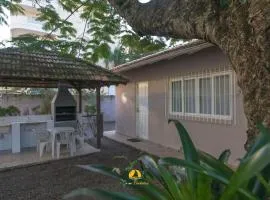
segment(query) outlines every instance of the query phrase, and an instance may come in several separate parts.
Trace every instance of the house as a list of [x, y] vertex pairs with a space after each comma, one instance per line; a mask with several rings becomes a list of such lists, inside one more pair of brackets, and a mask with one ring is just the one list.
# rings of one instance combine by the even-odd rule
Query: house
[[[38, 17], [40, 13], [41, 12], [37, 9], [41, 6], [40, 5], [45, 7], [48, 3], [48, 2], [44, 1], [37, 2], [30, 0], [22, 0], [19, 4], [23, 9], [23, 14], [21, 13], [10, 13], [10, 24], [9, 22], [10, 28], [10, 36], [12, 39], [23, 35], [28, 34], [39, 36], [44, 36], [49, 33], [50, 33], [50, 31], [46, 31], [42, 28], [44, 24], [43, 22], [37, 20]], [[78, 15], [72, 15], [74, 16], [70, 17], [70, 21], [74, 24], [77, 31], [77, 36], [79, 37], [83, 34], [84, 26], [80, 19]], [[64, 17], [69, 14], [63, 10], [58, 2], [59, 1], [52, 0], [50, 2], [55, 8], [57, 12], [62, 17]], [[56, 38], [59, 33], [58, 29], [55, 32], [51, 33], [51, 38]]]
[[116, 67], [113, 71], [118, 73], [126, 77], [131, 81], [126, 85], [117, 86], [116, 96], [116, 133], [128, 136], [133, 138], [137, 137], [148, 140], [169, 147], [180, 150], [181, 148], [180, 141], [176, 129], [173, 124], [168, 124], [168, 119], [177, 119], [181, 121], [190, 134], [197, 148], [205, 151], [217, 156], [225, 149], [230, 149], [232, 152], [230, 163], [234, 162], [244, 154], [244, 144], [246, 140], [246, 134], [247, 122], [244, 114], [241, 91], [237, 84], [236, 77], [230, 66], [229, 60], [219, 48], [208, 43], [200, 41], [196, 41], [190, 43], [144, 57], [134, 61]]

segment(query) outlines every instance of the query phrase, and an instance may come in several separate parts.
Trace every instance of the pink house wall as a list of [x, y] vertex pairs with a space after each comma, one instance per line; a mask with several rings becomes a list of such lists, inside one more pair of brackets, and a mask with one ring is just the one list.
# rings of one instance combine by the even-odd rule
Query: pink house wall
[[[116, 131], [120, 134], [136, 137], [136, 114], [135, 110], [136, 102], [136, 84], [139, 82], [148, 81], [149, 123], [149, 140], [159, 144], [177, 149], [181, 149], [180, 141], [174, 125], [167, 123], [169, 117], [166, 114], [166, 89], [168, 77], [174, 76], [180, 73], [201, 72], [207, 69], [224, 68], [229, 69], [230, 62], [223, 53], [216, 47], [210, 47], [194, 54], [180, 56], [176, 58], [159, 62], [121, 73], [129, 78], [130, 82], [126, 85], [118, 86], [116, 92]], [[242, 103], [242, 97], [240, 89], [236, 86], [234, 94], [235, 102], [233, 114], [234, 119], [232, 123], [227, 125], [219, 123], [198, 121], [194, 120], [180, 120], [190, 133], [193, 140], [197, 147], [216, 156], [220, 154], [223, 150], [228, 148], [232, 150], [231, 164], [238, 162], [236, 160], [244, 154], [244, 144], [246, 140], [246, 135], [245, 133], [247, 125]], [[126, 100], [126, 102], [123, 101], [123, 95]]]

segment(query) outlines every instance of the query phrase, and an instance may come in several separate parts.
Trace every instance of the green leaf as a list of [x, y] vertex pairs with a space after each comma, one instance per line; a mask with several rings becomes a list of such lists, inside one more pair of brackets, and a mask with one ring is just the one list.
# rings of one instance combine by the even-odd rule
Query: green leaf
[[203, 174], [199, 174], [198, 176], [197, 189], [195, 193], [196, 195], [196, 200], [200, 200], [198, 199], [205, 200], [211, 200], [213, 199], [212, 190], [212, 178], [208, 176]]
[[268, 197], [270, 194], [270, 185], [269, 184], [264, 178], [261, 174], [259, 174], [256, 176], [260, 182], [265, 188], [267, 191]]
[[270, 157], [269, 159], [270, 151], [270, 144], [268, 144], [263, 147], [257, 151], [250, 157], [246, 159], [244, 163], [241, 164], [235, 173], [232, 177], [222, 196], [221, 200], [224, 200], [231, 199], [232, 195], [240, 188], [244, 185], [252, 178], [255, 176], [270, 163]]
[[7, 25], [8, 25], [7, 21], [8, 17], [8, 15], [7, 15], [5, 10], [3, 9], [6, 9], [12, 13], [13, 15], [20, 14], [24, 14], [24, 9], [18, 4], [22, 1], [18, 0], [12, 0], [14, 1], [6, 0], [1, 0], [0, 3], [0, 25], [4, 24]]
[[150, 156], [146, 155], [144, 155], [137, 159], [143, 163], [144, 171], [145, 172], [150, 174], [150, 176], [152, 176], [158, 180], [162, 184], [164, 184], [161, 173], [160, 172], [157, 164]]
[[218, 159], [220, 161], [223, 163], [227, 163], [231, 154], [231, 151], [228, 149], [227, 149], [223, 151], [220, 155]]
[[[181, 160], [181, 159], [166, 157], [168, 158], [162, 158], [159, 160], [159, 164], [163, 165], [167, 165], [180, 166], [187, 168], [185, 169], [190, 169], [199, 173], [207, 175], [220, 181], [226, 184], [227, 182], [228, 184], [229, 180], [223, 173], [218, 173], [215, 169], [209, 168], [206, 167], [197, 163], [191, 162], [193, 161]], [[194, 190], [196, 189], [195, 187]]]
[[[262, 123], [259, 123], [257, 126], [260, 132], [254, 144], [251, 149], [250, 149], [242, 160], [241, 162], [246, 162], [244, 161], [256, 152], [256, 151], [265, 145], [270, 143], [270, 129], [265, 127], [264, 127]], [[261, 198], [264, 198], [266, 194], [266, 190], [265, 189], [256, 176], [249, 181], [248, 186], [249, 190]], [[264, 168], [261, 173], [264, 179], [266, 179], [268, 182], [270, 179], [270, 165], [269, 165]]]
[[149, 183], [148, 185], [138, 185], [134, 184], [128, 185], [130, 187], [134, 189], [140, 194], [147, 199], [151, 200], [155, 199], [156, 200], [166, 200], [170, 199], [170, 195], [167, 191], [162, 188], [157, 186], [154, 184]]
[[[188, 133], [184, 127], [179, 121], [175, 120], [169, 120], [169, 123], [172, 122], [174, 123], [178, 131], [179, 136], [180, 136], [184, 154], [186, 162], [187, 161], [200, 164], [199, 163], [199, 157], [196, 149]], [[187, 169], [187, 173], [189, 181], [192, 183], [193, 188], [196, 188], [197, 179], [197, 175], [196, 174], [192, 169], [188, 168]]]
[[160, 172], [165, 184], [166, 184], [166, 187], [172, 198], [172, 199], [179, 200], [179, 199], [183, 199], [183, 197], [176, 181], [166, 168], [161, 165], [160, 167], [159, 165]]
[[[220, 155], [218, 159], [217, 159], [209, 154], [202, 152], [200, 152], [200, 157], [202, 162], [210, 167], [211, 167], [220, 173], [223, 173], [229, 180], [232, 175], [233, 175], [234, 171], [232, 170], [226, 165], [224, 163], [228, 162], [228, 159], [231, 153], [230, 154], [230, 150], [224, 150]], [[224, 184], [219, 181], [215, 180], [213, 180], [211, 184], [212, 192], [213, 195], [215, 199], [219, 199], [224, 189]]]
[[252, 147], [247, 153], [243, 159], [243, 161], [253, 154], [259, 149], [265, 145], [269, 143], [270, 143], [270, 129], [265, 127], [264, 127], [262, 123], [259, 123], [257, 126], [258, 130], [259, 128], [260, 133], [257, 137], [257, 138], [253, 146]]
[[172, 166], [181, 166], [186, 168], [190, 168], [197, 171], [204, 171], [204, 168], [197, 163], [193, 163], [195, 162], [180, 159], [171, 157], [167, 157], [163, 158], [160, 158], [158, 162], [159, 165]]
[[[189, 168], [201, 174], [203, 174], [213, 178], [227, 185], [230, 183], [229, 179], [222, 173], [220, 173], [214, 169], [210, 168], [204, 168], [204, 166], [200, 166], [200, 164], [195, 163], [188, 161], [175, 158], [162, 158], [159, 160], [159, 164], [164, 165], [183, 166], [181, 167]], [[238, 188], [239, 193], [243, 194], [247, 199], [257, 200], [257, 198], [250, 192], [242, 188]], [[194, 188], [193, 191], [195, 191]]]
[[234, 171], [222, 162], [211, 155], [205, 152], [201, 152], [200, 150], [199, 154], [201, 162], [215, 170], [223, 174], [223, 176], [227, 177], [228, 179], [233, 175]]

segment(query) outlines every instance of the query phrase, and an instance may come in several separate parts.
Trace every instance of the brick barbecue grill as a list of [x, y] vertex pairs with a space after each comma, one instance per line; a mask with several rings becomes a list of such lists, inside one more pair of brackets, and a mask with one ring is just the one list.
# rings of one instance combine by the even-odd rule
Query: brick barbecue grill
[[55, 124], [61, 124], [61, 122], [75, 122], [76, 120], [76, 109], [77, 111], [76, 104], [77, 104], [71, 93], [69, 92], [68, 87], [67, 87], [63, 84], [59, 84], [57, 93], [54, 97], [51, 104], [52, 114]]

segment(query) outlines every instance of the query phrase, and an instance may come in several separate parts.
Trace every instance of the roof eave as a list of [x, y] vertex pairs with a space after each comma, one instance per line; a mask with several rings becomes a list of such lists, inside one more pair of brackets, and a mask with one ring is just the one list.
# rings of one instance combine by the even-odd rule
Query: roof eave
[[124, 64], [118, 66], [111, 70], [114, 72], [118, 73], [131, 70], [137, 68], [143, 67], [143, 66], [155, 63], [163, 60], [167, 60], [186, 54], [192, 54], [199, 51], [209, 47], [215, 46], [213, 44], [204, 42], [195, 46], [193, 46], [183, 49], [182, 50], [180, 45], [180, 47], [178, 47], [170, 49], [160, 52], [147, 56], [141, 58]]

